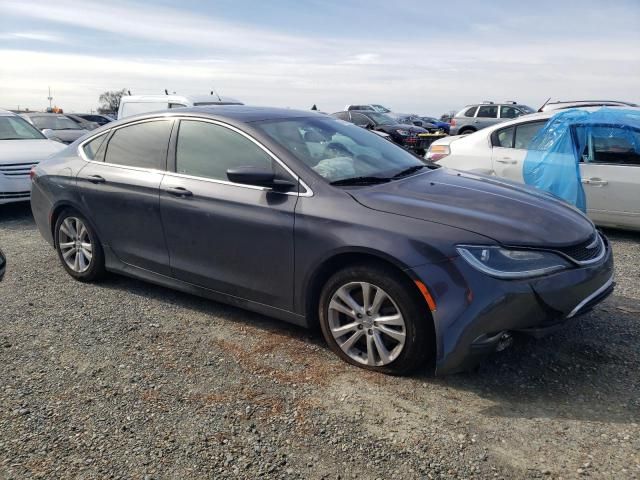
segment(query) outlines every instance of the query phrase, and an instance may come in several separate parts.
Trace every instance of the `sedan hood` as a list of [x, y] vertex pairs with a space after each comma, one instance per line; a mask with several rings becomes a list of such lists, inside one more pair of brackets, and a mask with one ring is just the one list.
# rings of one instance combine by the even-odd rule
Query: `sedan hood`
[[38, 163], [54, 153], [66, 148], [64, 144], [46, 139], [32, 139], [30, 140], [0, 140], [0, 164], [15, 163]]
[[479, 175], [439, 168], [397, 181], [366, 188], [353, 189], [349, 192], [360, 204], [372, 209], [456, 227], [488, 237], [503, 245], [559, 247], [582, 243], [594, 233], [594, 226], [582, 213], [567, 204], [533, 188]]

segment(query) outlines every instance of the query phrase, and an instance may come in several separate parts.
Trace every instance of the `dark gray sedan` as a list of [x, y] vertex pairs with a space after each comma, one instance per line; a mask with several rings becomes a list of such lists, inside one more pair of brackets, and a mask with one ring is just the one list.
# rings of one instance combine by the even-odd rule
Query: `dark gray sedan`
[[95, 281], [109, 270], [231, 304], [305, 326], [319, 325], [331, 349], [349, 363], [381, 372], [403, 374], [433, 359], [440, 374], [468, 368], [489, 352], [507, 346], [513, 331], [540, 336], [592, 307], [613, 290], [613, 262], [608, 242], [582, 213], [556, 199], [523, 186], [427, 164], [405, 150], [358, 126], [311, 112], [237, 106], [183, 109], [131, 118], [106, 125], [33, 169], [32, 208], [41, 235], [56, 248], [65, 271], [80, 281]]

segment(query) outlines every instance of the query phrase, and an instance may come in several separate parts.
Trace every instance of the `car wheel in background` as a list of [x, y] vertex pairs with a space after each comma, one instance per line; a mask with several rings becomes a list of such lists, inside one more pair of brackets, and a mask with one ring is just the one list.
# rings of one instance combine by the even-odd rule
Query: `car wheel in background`
[[423, 365], [432, 352], [433, 338], [433, 327], [430, 315], [410, 280], [392, 269], [374, 264], [353, 266], [337, 272], [328, 280], [321, 293], [319, 311], [320, 325], [325, 339], [332, 350], [346, 362], [367, 369], [395, 375], [405, 374]]
[[476, 130], [472, 128], [467, 128], [459, 131], [458, 134], [461, 135], [470, 134], [476, 132]]
[[70, 275], [79, 281], [88, 282], [99, 279], [105, 271], [103, 250], [96, 234], [86, 219], [78, 213], [72, 210], [65, 210], [59, 215], [54, 229], [56, 249], [63, 266]]

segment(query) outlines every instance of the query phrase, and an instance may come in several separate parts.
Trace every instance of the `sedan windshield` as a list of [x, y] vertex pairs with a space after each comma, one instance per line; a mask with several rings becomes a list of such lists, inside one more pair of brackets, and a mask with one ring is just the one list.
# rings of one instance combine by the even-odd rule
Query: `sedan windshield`
[[311, 117], [290, 119], [261, 121], [253, 124], [287, 150], [294, 156], [328, 181], [333, 183], [339, 181], [345, 184], [347, 179], [355, 180], [354, 184], [378, 183], [384, 180], [389, 180], [415, 172], [426, 165], [420, 159], [403, 149], [374, 133], [349, 123], [328, 117], [322, 118]]
[[0, 116], [0, 140], [19, 140], [42, 139], [46, 138], [39, 131], [26, 121], [24, 119], [14, 116]]
[[79, 130], [83, 128], [68, 117], [61, 115], [52, 115], [50, 116], [36, 116], [30, 117], [32, 121], [38, 128], [42, 130], [46, 129], [57, 130]]
[[398, 124], [396, 120], [388, 115], [382, 113], [372, 112], [367, 111], [366, 115], [375, 121], [379, 125], [391, 125]]
[[519, 105], [518, 107], [525, 113], [527, 114], [534, 113], [535, 111], [534, 109], [526, 105]]

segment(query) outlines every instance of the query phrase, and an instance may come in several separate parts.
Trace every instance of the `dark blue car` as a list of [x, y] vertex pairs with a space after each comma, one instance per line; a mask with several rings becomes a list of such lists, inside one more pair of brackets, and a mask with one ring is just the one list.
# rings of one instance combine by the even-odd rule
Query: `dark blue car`
[[303, 326], [319, 325], [330, 348], [345, 361], [364, 368], [392, 374], [404, 374], [433, 360], [439, 374], [466, 369], [488, 353], [507, 345], [512, 332], [542, 335], [599, 303], [613, 288], [613, 263], [610, 245], [581, 212], [547, 195], [494, 178], [449, 170], [423, 161], [408, 151], [356, 125], [313, 112], [236, 106], [179, 109], [129, 118], [103, 126], [34, 168], [31, 199], [35, 221], [43, 237], [55, 248], [64, 269], [78, 281], [96, 281], [109, 270], [269, 315]]

